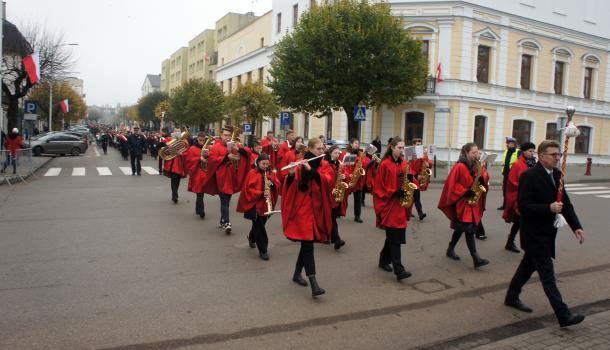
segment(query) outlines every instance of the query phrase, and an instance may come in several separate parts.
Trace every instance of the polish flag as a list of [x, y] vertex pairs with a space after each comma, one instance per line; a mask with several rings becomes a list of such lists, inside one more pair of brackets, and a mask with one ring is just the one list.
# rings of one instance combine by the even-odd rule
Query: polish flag
[[30, 81], [33, 84], [37, 83], [40, 79], [41, 74], [40, 72], [39, 53], [35, 52], [27, 56], [23, 59], [23, 63]]
[[59, 102], [60, 106], [64, 114], [69, 112], [69, 100], [67, 99], [65, 99]]
[[442, 73], [442, 69], [441, 62], [439, 62], [439, 63], [436, 70], [436, 76], [437, 82], [443, 82], [444, 80]]
[[209, 62], [209, 57], [207, 53], [205, 51], [204, 54], [204, 58], [205, 62]]

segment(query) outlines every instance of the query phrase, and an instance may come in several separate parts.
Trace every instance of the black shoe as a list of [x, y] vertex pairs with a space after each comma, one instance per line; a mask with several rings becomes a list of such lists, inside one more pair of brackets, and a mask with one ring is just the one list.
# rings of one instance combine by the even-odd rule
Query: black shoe
[[302, 278], [301, 274], [295, 272], [295, 274], [293, 276], [292, 281], [298, 284], [298, 285], [306, 287], [308, 284], [306, 280]]
[[498, 206], [497, 210], [504, 210], [505, 209], [503, 205], [499, 207]]
[[569, 316], [566, 320], [560, 321], [559, 322], [561, 328], [562, 326], [562, 328], [578, 324], [582, 322], [585, 318], [585, 316], [583, 315], [578, 314], [574, 314]]
[[133, 173], [132, 172], [131, 176], [135, 176], [137, 174]]
[[175, 204], [177, 204], [178, 200], [177, 197], [173, 197], [172, 200], [174, 203]]
[[460, 259], [460, 257], [455, 253], [454, 248], [450, 243], [448, 248], [446, 252], [446, 256], [454, 260], [459, 261]]
[[475, 257], [474, 259], [473, 257], [474, 267], [474, 268], [478, 268], [489, 264], [489, 260], [480, 258], [481, 257]]
[[514, 242], [507, 242], [505, 246], [505, 250], [512, 251], [510, 252], [520, 253], [520, 251], [516, 246]]
[[335, 250], [339, 250], [341, 247], [345, 245], [345, 241], [341, 240], [338, 241], [340, 242], [335, 242], [334, 244], [334, 248]]
[[310, 282], [312, 293], [312, 297], [314, 298], [325, 293], [325, 290], [321, 288], [318, 284], [316, 280], [315, 275], [312, 275], [308, 276]]
[[363, 223], [363, 220], [359, 217], [355, 217], [354, 221], [359, 223]]
[[486, 240], [488, 238], [485, 234], [481, 234], [479, 235], [475, 235], [476, 238], [480, 240]]
[[378, 267], [383, 270], [387, 272], [393, 272], [393, 271], [392, 267], [388, 264], [379, 264]]
[[533, 312], [533, 309], [524, 304], [523, 304], [521, 300], [517, 298], [507, 298], [509, 297], [505, 298], [504, 305], [508, 306], [523, 312], [529, 313]]
[[200, 218], [203, 219], [205, 218], [205, 212], [203, 212], [199, 214]]
[[141, 173], [137, 173], [137, 176], [141, 176]]
[[425, 213], [421, 213], [423, 214], [419, 215], [419, 220], [421, 221], [428, 215]]
[[407, 278], [411, 277], [412, 275], [413, 274], [408, 271], [405, 270], [396, 275], [397, 282]]
[[259, 256], [261, 259], [266, 261], [269, 260], [269, 255], [266, 253], [260, 253]]
[[251, 239], [250, 235], [247, 235], [248, 243], [249, 241], [249, 246], [250, 248], [254, 248], [256, 247], [255, 242]]

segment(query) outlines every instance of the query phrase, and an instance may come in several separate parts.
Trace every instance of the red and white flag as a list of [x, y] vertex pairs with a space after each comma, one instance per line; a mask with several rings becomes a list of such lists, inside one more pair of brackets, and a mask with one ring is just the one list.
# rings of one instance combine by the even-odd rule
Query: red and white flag
[[205, 53], [204, 51], [204, 58], [205, 62], [209, 62], [209, 56], [206, 51]]
[[61, 108], [64, 114], [69, 112], [69, 100], [67, 99], [65, 99], [59, 102]]
[[437, 82], [443, 82], [444, 80], [443, 74], [442, 71], [442, 66], [440, 61], [439, 63], [436, 70], [436, 78]]
[[35, 52], [27, 56], [23, 59], [23, 63], [29, 79], [32, 84], [37, 83], [40, 79], [41, 75], [40, 72], [39, 53]]

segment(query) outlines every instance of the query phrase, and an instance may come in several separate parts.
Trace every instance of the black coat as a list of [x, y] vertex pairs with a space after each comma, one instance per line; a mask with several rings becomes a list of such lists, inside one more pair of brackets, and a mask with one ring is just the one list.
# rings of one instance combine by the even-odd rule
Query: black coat
[[[552, 170], [556, 186], [553, 184], [546, 170], [541, 164], [537, 163], [534, 167], [525, 171], [519, 178], [518, 203], [521, 214], [520, 234], [521, 248], [529, 254], [555, 257], [555, 239], [558, 231], [554, 226], [555, 215], [550, 209], [550, 204], [557, 200], [557, 189], [561, 172], [556, 169]], [[578, 218], [564, 188], [562, 214], [573, 231], [582, 228]]]
[[133, 155], [137, 155], [137, 156], [141, 155], [146, 152], [146, 143], [145, 138], [141, 135], [130, 134], [127, 140], [127, 142], [130, 153]]

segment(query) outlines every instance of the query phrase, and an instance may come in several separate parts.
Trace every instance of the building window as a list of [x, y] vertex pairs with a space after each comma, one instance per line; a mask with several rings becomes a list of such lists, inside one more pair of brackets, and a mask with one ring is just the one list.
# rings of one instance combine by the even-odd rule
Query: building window
[[486, 118], [485, 116], [477, 115], [476, 117], [475, 115], [474, 130], [474, 135], [473, 139], [474, 141], [477, 145], [479, 149], [484, 149], [485, 147], [485, 142], [486, 122]]
[[429, 55], [429, 41], [427, 40], [423, 40], [421, 44], [421, 53], [425, 60], [428, 61]]
[[522, 120], [514, 120], [513, 125], [513, 129], [512, 136], [517, 140], [517, 144], [521, 144], [525, 142], [531, 142], [531, 127], [532, 123], [528, 121]]
[[232, 94], [232, 78], [229, 78], [228, 81], [228, 93], [229, 95]]
[[477, 72], [477, 82], [488, 83], [489, 79], [489, 64], [490, 48], [486, 46], [479, 45], [478, 48]]
[[332, 112], [328, 112], [326, 115], [326, 134], [325, 136], [327, 140], [333, 139], [332, 138], [332, 124], [333, 126], [332, 117]]
[[424, 114], [420, 112], [407, 112], [405, 116], [406, 120], [405, 121], [405, 128], [404, 132], [405, 138], [405, 144], [410, 145], [414, 138], [419, 138], [423, 139]]
[[584, 77], [584, 81], [583, 94], [584, 98], [589, 99], [591, 98], [591, 88], [592, 84], [593, 68], [589, 67], [585, 67]]
[[224, 92], [224, 81], [221, 81], [220, 83], [220, 87], [223, 92]]
[[295, 27], [298, 21], [298, 3], [294, 5], [293, 6], [293, 27]]
[[264, 46], [264, 37], [261, 37], [260, 40], [260, 47], [263, 48]]
[[258, 79], [259, 81], [263, 81], [264, 77], [264, 67], [260, 67], [258, 70]]
[[247, 81], [250, 82], [252, 81], [252, 73], [250, 70], [247, 74]]
[[310, 115], [309, 113], [305, 113], [304, 116], [304, 127], [303, 136], [306, 141], [309, 137], [309, 129], [310, 119]]
[[580, 131], [580, 135], [576, 137], [575, 144], [575, 153], [585, 154], [589, 153], [589, 149], [591, 129], [590, 127], [582, 126], [578, 126], [578, 127]]
[[238, 87], [242, 85], [242, 76], [240, 75], [239, 74], [236, 78]]
[[521, 88], [529, 90], [530, 88], [531, 74], [532, 60], [532, 56], [530, 55], [524, 54], [523, 56], [522, 54], [521, 69]]
[[558, 61], [555, 62], [554, 84], [554, 90], [555, 94], [561, 95], [563, 92], [563, 88], [564, 66], [564, 62]]
[[280, 13], [278, 13], [276, 19], [277, 17], [277, 24], [276, 33], [280, 33], [281, 31], [281, 24], [282, 14]]
[[548, 123], [546, 124], [546, 128], [545, 139], [548, 140], [554, 140], [558, 141], [560, 140], [560, 136], [557, 128], [557, 124], [558, 123], [554, 122], [552, 123]]

